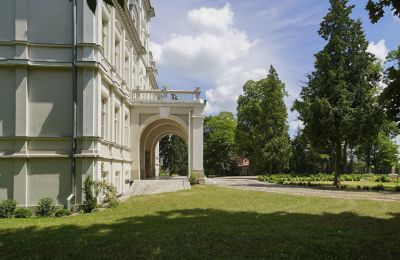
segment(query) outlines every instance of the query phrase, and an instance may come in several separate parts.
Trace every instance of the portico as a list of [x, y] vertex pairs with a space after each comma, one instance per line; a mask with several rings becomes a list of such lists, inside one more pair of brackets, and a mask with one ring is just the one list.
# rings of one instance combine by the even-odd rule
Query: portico
[[140, 179], [151, 178], [157, 176], [158, 154], [158, 144], [161, 138], [167, 135], [172, 134], [178, 135], [186, 141], [188, 148], [188, 176], [193, 172], [197, 172], [200, 176], [204, 176], [203, 165], [203, 121], [204, 117], [203, 112], [206, 103], [200, 99], [200, 89], [196, 89], [192, 91], [181, 90], [183, 91], [169, 90], [164, 88], [160, 90], [133, 90], [132, 95], [133, 105], [131, 109], [131, 137], [132, 174], [131, 179]]

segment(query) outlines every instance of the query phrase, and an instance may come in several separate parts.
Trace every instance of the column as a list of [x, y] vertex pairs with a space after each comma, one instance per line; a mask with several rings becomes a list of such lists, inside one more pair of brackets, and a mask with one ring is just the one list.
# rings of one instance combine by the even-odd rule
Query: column
[[203, 124], [204, 116], [201, 110], [194, 109], [191, 121], [192, 141], [191, 139], [192, 146], [191, 144], [192, 158], [192, 172], [196, 173], [200, 175], [200, 183], [204, 184], [204, 179], [203, 156]]

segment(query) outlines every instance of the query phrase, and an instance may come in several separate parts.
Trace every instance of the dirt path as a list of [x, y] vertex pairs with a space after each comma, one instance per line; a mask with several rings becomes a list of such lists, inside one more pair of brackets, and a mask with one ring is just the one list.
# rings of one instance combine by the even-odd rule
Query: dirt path
[[400, 202], [400, 193], [390, 192], [381, 192], [359, 191], [353, 191], [337, 190], [308, 187], [301, 187], [285, 185], [279, 185], [271, 183], [258, 181], [256, 176], [240, 176], [238, 177], [222, 177], [210, 179], [209, 183], [212, 183], [221, 186], [238, 189], [280, 193], [298, 195], [315, 196], [336, 198], [345, 199], [365, 199], [370, 200], [393, 201]]

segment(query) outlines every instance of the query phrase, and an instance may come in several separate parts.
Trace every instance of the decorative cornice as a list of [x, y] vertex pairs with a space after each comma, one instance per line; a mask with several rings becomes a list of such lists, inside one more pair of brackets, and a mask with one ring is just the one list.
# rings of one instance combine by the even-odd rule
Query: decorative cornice
[[129, 33], [128, 33], [139, 55], [144, 55], [146, 54], [146, 50], [144, 46], [142, 44], [140, 40], [140, 38], [131, 18], [127, 12], [128, 8], [129, 7], [121, 7], [118, 2], [119, 1], [113, 0], [112, 0], [116, 9], [120, 15], [127, 28]]
[[147, 12], [147, 14], [150, 18], [155, 17], [155, 13], [154, 9], [151, 5], [151, 4], [150, 0], [144, 0], [143, 3], [144, 1], [144, 5]]

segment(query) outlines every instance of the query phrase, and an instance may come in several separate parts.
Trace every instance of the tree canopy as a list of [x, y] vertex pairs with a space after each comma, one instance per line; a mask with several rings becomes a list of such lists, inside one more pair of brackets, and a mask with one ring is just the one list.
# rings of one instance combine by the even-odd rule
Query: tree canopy
[[379, 1], [372, 0], [368, 0], [368, 2], [366, 6], [366, 10], [368, 11], [369, 15], [369, 17], [372, 23], [376, 23], [384, 16], [385, 12], [385, 8], [391, 7], [390, 8], [390, 9], [393, 13], [396, 16], [400, 17], [400, 0], [377, 0]]
[[386, 110], [387, 114], [389, 118], [398, 123], [400, 129], [400, 45], [398, 49], [393, 51], [389, 53], [387, 62], [393, 64], [389, 67], [388, 67], [385, 73], [385, 80], [386, 86], [383, 90], [379, 98], [379, 100], [382, 105]]
[[166, 172], [167, 172], [171, 175], [175, 174], [180, 175], [188, 175], [188, 157], [187, 146], [184, 140], [180, 137], [176, 135], [167, 135], [160, 140], [160, 158], [162, 158], [162, 162], [161, 169]]
[[206, 117], [204, 123], [204, 164], [206, 175], [231, 175], [236, 171], [237, 161], [238, 160], [236, 152], [235, 136], [236, 124], [236, 120], [232, 112], [221, 112], [217, 115]]
[[359, 126], [367, 123], [370, 117], [380, 113], [373, 104], [373, 98], [376, 91], [379, 79], [379, 70], [376, 65], [374, 56], [366, 51], [368, 45], [360, 21], [351, 19], [350, 15], [354, 6], [349, 6], [347, 0], [330, 0], [330, 7], [320, 26], [319, 35], [327, 42], [324, 48], [315, 55], [315, 70], [309, 75], [307, 84], [301, 91], [301, 100], [297, 100], [294, 105], [305, 125], [304, 131], [313, 146], [320, 149], [332, 149], [335, 160], [335, 185], [340, 185], [340, 175], [343, 170], [342, 156], [346, 153], [348, 145], [353, 145], [358, 142], [360, 137], [364, 136], [367, 129]]
[[243, 88], [243, 93], [238, 100], [237, 111], [238, 123], [235, 137], [238, 148], [239, 155], [246, 157], [250, 160], [250, 165], [256, 173], [260, 173], [280, 171], [288, 167], [291, 150], [287, 121], [287, 110], [284, 101], [286, 94], [284, 83], [280, 80], [275, 69], [271, 66], [268, 74], [266, 78], [259, 81], [248, 81]]
[[[97, 0], [87, 0], [87, 3], [92, 12], [94, 13], [96, 12], [97, 4]], [[125, 6], [125, 0], [115, 0], [120, 6], [124, 8]], [[113, 6], [114, 6], [114, 1], [112, 0], [102, 0], [107, 4]]]

